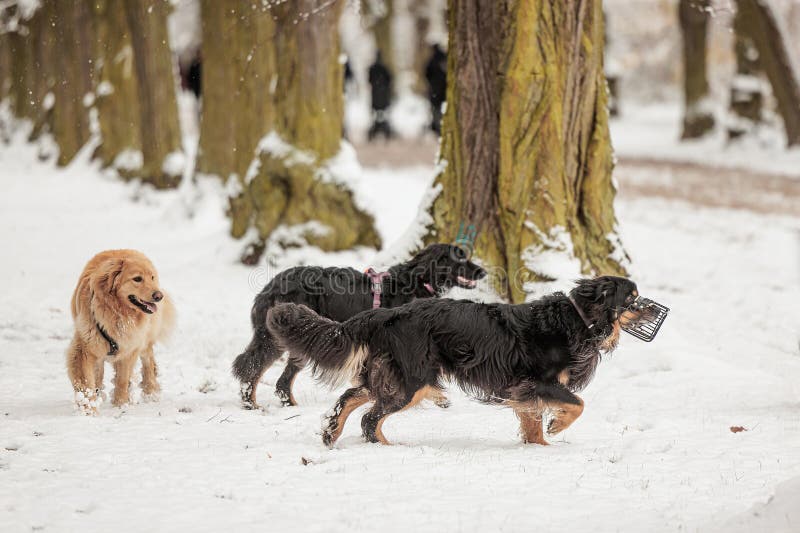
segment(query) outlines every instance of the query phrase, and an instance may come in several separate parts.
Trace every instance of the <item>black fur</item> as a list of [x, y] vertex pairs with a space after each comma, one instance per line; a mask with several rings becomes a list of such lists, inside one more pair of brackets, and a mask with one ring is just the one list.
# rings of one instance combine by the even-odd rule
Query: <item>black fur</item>
[[[276, 305], [267, 315], [268, 328], [283, 347], [312, 365], [314, 372], [330, 383], [354, 378], [361, 384], [345, 394], [363, 394], [365, 389], [375, 404], [362, 420], [365, 439], [378, 441], [379, 420], [407, 405], [417, 391], [426, 387], [440, 388], [442, 378], [449, 378], [466, 391], [482, 400], [495, 403], [543, 405], [583, 405], [575, 394], [590, 382], [602, 351], [614, 349], [619, 331], [618, 319], [637, 293], [636, 284], [624, 278], [601, 277], [593, 280], [580, 280], [570, 294], [575, 304], [563, 293], [556, 293], [533, 302], [518, 305], [477, 303], [452, 300], [420, 300], [397, 308], [366, 311], [342, 323], [322, 318], [306, 307], [289, 304]], [[564, 385], [558, 380], [564, 370], [570, 372]], [[335, 438], [326, 430], [324, 438], [329, 446]], [[581, 317], [575, 306], [581, 307], [588, 324]], [[329, 428], [344, 422], [330, 419]]]
[[[367, 275], [352, 268], [327, 268], [307, 266], [289, 269], [278, 274], [270, 281], [256, 298], [251, 313], [254, 335], [245, 351], [235, 359], [232, 369], [234, 375], [241, 383], [242, 400], [245, 407], [255, 407], [256, 388], [262, 375], [280, 356], [282, 351], [276, 344], [266, 326], [267, 311], [278, 303], [287, 302], [302, 304], [324, 317], [342, 321], [372, 307], [373, 299], [371, 281]], [[463, 250], [459, 247], [445, 244], [433, 244], [423, 250], [410, 260], [390, 268], [388, 277], [383, 280], [382, 287], [381, 308], [397, 307], [418, 298], [430, 298], [460, 284], [458, 276], [473, 281], [485, 276], [486, 272], [476, 264], [468, 260]], [[292, 382], [304, 364], [290, 356], [286, 368], [276, 384], [276, 393], [284, 405], [295, 405], [291, 390]], [[433, 290], [433, 295], [424, 285], [429, 284]]]

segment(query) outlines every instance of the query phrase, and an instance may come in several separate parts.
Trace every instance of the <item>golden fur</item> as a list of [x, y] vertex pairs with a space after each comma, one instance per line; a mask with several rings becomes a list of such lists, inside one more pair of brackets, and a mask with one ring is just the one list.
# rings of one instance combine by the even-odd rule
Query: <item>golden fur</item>
[[[161, 389], [157, 379], [158, 372], [153, 351], [154, 344], [167, 338], [174, 326], [175, 312], [171, 300], [160, 288], [157, 271], [145, 255], [135, 250], [109, 250], [97, 254], [85, 266], [72, 297], [71, 310], [75, 326], [75, 333], [67, 352], [67, 371], [75, 391], [75, 400], [85, 414], [96, 414], [101, 401], [105, 360], [113, 364], [115, 372], [112, 404], [119, 406], [129, 402], [129, 385], [133, 369], [138, 358], [142, 360], [142, 389], [146, 399], [155, 398]], [[99, 325], [118, 346], [117, 354], [109, 355], [110, 343], [98, 330]], [[149, 314], [130, 300], [131, 295], [144, 307], [155, 310]]]

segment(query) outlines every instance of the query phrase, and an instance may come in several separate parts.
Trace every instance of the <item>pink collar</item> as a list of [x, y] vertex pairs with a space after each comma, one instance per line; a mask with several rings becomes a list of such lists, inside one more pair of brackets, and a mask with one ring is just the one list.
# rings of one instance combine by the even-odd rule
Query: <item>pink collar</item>
[[372, 287], [373, 299], [372, 308], [374, 309], [379, 308], [381, 304], [382, 284], [383, 279], [389, 276], [390, 272], [377, 272], [371, 267], [364, 272], [370, 278]]
[[[390, 272], [377, 272], [374, 268], [370, 267], [364, 273], [370, 278], [373, 296], [372, 308], [374, 309], [379, 308], [381, 303], [382, 285], [383, 279], [389, 276]], [[435, 295], [436, 292], [430, 283], [425, 283], [424, 287], [431, 295]]]

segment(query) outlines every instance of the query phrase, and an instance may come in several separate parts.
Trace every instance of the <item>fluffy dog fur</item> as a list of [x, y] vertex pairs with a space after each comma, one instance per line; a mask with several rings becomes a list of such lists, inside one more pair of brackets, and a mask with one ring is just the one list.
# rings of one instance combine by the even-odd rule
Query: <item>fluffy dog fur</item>
[[135, 250], [111, 250], [99, 253], [88, 262], [81, 275], [71, 301], [71, 307], [75, 328], [74, 336], [67, 353], [67, 366], [69, 377], [73, 385], [78, 406], [87, 414], [95, 414], [101, 402], [105, 361], [112, 363], [115, 369], [113, 404], [118, 406], [129, 402], [129, 384], [137, 357], [142, 359], [142, 389], [146, 397], [155, 397], [159, 392], [158, 373], [153, 351], [154, 342], [165, 340], [173, 327], [175, 314], [172, 302], [160, 288], [157, 271], [145, 255]]
[[[344, 392], [323, 425], [323, 442], [331, 447], [340, 434], [350, 412], [371, 400], [374, 404], [361, 420], [363, 435], [368, 442], [388, 443], [380, 428], [387, 416], [416, 404], [429, 390], [439, 390], [445, 377], [483, 401], [511, 406], [520, 419], [523, 441], [545, 445], [542, 424], [542, 411], [549, 408], [554, 416], [547, 429], [552, 436], [566, 429], [583, 412], [584, 403], [575, 393], [589, 384], [602, 353], [615, 349], [621, 324], [641, 320], [646, 312], [628, 310], [638, 293], [634, 283], [624, 278], [602, 277], [578, 281], [569, 296], [559, 292], [530, 303], [515, 305], [478, 303], [450, 300], [420, 300], [398, 308], [366, 311], [341, 324], [319, 316], [304, 306], [283, 303], [270, 309], [267, 320], [269, 329], [282, 346], [311, 363], [317, 377], [333, 385], [352, 378], [358, 384]], [[586, 323], [577, 309], [583, 311]]]
[[[323, 316], [338, 321], [343, 321], [362, 311], [371, 309], [373, 300], [371, 280], [367, 275], [352, 268], [325, 268], [309, 266], [294, 268], [281, 272], [270, 281], [256, 298], [251, 313], [253, 337], [245, 351], [236, 358], [232, 367], [233, 374], [241, 383], [241, 397], [244, 408], [256, 408], [256, 390], [261, 376], [283, 353], [266, 327], [267, 312], [277, 303], [286, 302], [302, 304]], [[381, 308], [391, 308], [405, 304], [417, 298], [433, 297], [454, 286], [473, 287], [475, 281], [487, 275], [484, 270], [469, 260], [460, 247], [444, 244], [433, 244], [424, 249], [409, 261], [391, 267], [382, 282]], [[276, 394], [284, 405], [297, 405], [291, 390], [296, 375], [305, 365], [290, 355], [286, 368], [276, 384]], [[430, 397], [441, 406], [447, 406], [447, 399], [439, 393]]]

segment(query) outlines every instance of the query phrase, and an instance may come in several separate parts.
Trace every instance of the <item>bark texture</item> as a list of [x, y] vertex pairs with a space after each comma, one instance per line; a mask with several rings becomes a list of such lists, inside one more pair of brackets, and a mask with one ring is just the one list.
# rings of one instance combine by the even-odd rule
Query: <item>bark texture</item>
[[131, 37], [125, 13], [114, 0], [94, 0], [93, 7], [96, 23], [95, 63], [99, 71], [97, 77], [99, 82], [96, 92], [96, 106], [98, 113], [101, 142], [95, 155], [106, 165], [113, 165], [121, 175], [128, 177], [136, 176], [142, 173], [141, 158], [130, 158], [142, 152], [139, 95]]
[[167, 30], [167, 17], [170, 8], [167, 0], [124, 0], [124, 10], [130, 31], [140, 108], [140, 143], [142, 148], [143, 164], [141, 174], [146, 177], [148, 182], [159, 188], [175, 187], [179, 183], [183, 168], [183, 156], [175, 90], [175, 74], [172, 55], [169, 45]]
[[747, 33], [746, 28], [748, 21], [744, 18], [745, 12], [738, 9], [733, 21], [736, 67], [736, 73], [733, 78], [730, 93], [729, 110], [730, 114], [727, 128], [728, 138], [732, 140], [746, 135], [755, 127], [762, 122], [763, 117], [762, 113], [764, 98], [761, 81], [761, 72], [758, 60], [758, 52], [753, 41]]
[[92, 50], [93, 46], [93, 19], [88, 1], [63, 1], [53, 0], [54, 14], [51, 29], [55, 35], [55, 45], [58, 51], [56, 55], [56, 77], [53, 91], [55, 96], [53, 108], [52, 132], [59, 149], [58, 165], [67, 165], [91, 137], [89, 115], [89, 107], [93, 84]]
[[341, 149], [343, 109], [343, 71], [339, 59], [338, 21], [343, 4], [341, 0], [297, 0], [251, 8], [251, 1], [242, 1], [235, 5], [206, 0], [202, 5], [203, 33], [203, 113], [201, 128], [199, 171], [223, 177], [231, 188], [230, 213], [233, 236], [251, 238], [241, 259], [251, 265], [258, 261], [267, 239], [281, 226], [295, 226], [307, 242], [327, 250], [351, 248], [356, 245], [379, 246], [380, 242], [371, 217], [356, 206], [351, 192], [334, 179], [326, 162]]
[[433, 185], [442, 189], [431, 206], [432, 223], [426, 240], [454, 241], [460, 229], [473, 224], [478, 234], [474, 252], [490, 266], [497, 289], [515, 301], [524, 300], [527, 282], [550, 280], [557, 275], [538, 259], [550, 253], [575, 258], [584, 273], [625, 273], [619, 261], [624, 254], [616, 238], [613, 205], [615, 190], [611, 180], [612, 154], [608, 128], [606, 83], [603, 71], [603, 19], [600, 1], [554, 2], [543, 0], [478, 0], [471, 2], [449, 1], [448, 104], [443, 127], [441, 158], [444, 168]]
[[769, 5], [763, 0], [737, 0], [737, 17], [741, 21], [737, 29], [752, 41], [757, 52], [759, 65], [768, 78], [778, 105], [778, 109], [784, 123], [788, 146], [800, 144], [800, 85], [779, 26]]
[[707, 53], [707, 31], [709, 19], [710, 0], [679, 0], [678, 12], [683, 41], [684, 93], [684, 113], [682, 139], [700, 138], [713, 129], [715, 121], [712, 112], [708, 107], [709, 97], [709, 88], [706, 63]]

